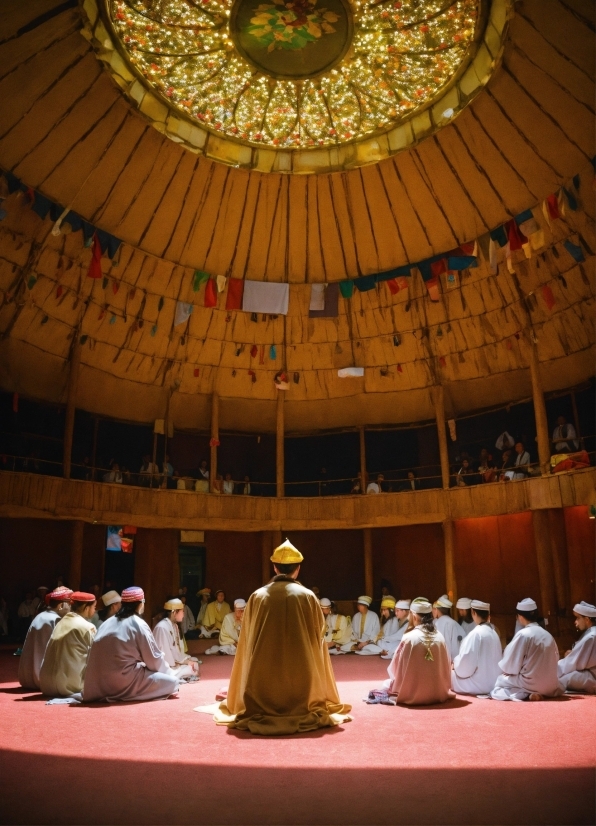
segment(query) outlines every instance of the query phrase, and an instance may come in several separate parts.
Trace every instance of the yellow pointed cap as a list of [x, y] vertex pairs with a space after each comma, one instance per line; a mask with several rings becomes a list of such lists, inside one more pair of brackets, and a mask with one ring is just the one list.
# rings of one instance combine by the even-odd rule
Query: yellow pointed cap
[[303, 555], [294, 547], [290, 541], [286, 538], [284, 542], [274, 550], [273, 554], [270, 559], [273, 563], [284, 564], [297, 564], [303, 561]]

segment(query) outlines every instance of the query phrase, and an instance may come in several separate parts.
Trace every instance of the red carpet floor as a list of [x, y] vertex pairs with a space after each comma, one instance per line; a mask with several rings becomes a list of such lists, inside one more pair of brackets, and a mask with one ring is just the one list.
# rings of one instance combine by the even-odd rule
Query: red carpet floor
[[595, 813], [596, 697], [568, 697], [544, 703], [504, 703], [460, 698], [444, 706], [419, 709], [365, 705], [360, 699], [383, 679], [386, 663], [376, 658], [340, 657], [333, 659], [342, 700], [353, 704], [354, 720], [340, 728], [286, 738], [261, 738], [215, 726], [209, 716], [191, 711], [193, 707], [213, 701], [216, 691], [228, 681], [231, 659], [204, 656], [201, 682], [181, 688], [181, 699], [133, 705], [47, 706], [39, 696], [26, 693], [16, 684], [17, 659], [6, 652], [0, 652], [0, 711], [2, 756], [0, 766], [0, 822], [14, 824], [398, 824], [593, 824]]

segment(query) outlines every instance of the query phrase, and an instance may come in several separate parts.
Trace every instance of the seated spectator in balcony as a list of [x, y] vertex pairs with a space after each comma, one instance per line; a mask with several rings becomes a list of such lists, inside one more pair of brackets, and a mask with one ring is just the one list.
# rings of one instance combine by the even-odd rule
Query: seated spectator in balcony
[[488, 695], [493, 689], [500, 672], [499, 662], [502, 656], [502, 649], [499, 636], [489, 622], [490, 616], [490, 604], [475, 599], [471, 604], [472, 628], [462, 642], [459, 654], [454, 658], [452, 676], [452, 688], [457, 694], [478, 695]]
[[164, 486], [169, 489], [173, 489], [176, 487], [174, 477], [175, 473], [173, 465], [170, 462], [170, 457], [166, 453], [164, 460], [162, 464], [162, 472], [165, 484]]
[[502, 452], [513, 449], [515, 443], [514, 439], [506, 430], [500, 434], [496, 441], [495, 446], [498, 450]]
[[565, 416], [559, 416], [557, 420], [557, 425], [553, 431], [552, 442], [554, 448], [553, 452], [558, 453], [571, 453], [579, 450], [579, 442], [577, 441], [575, 429], [573, 425], [566, 422]]
[[357, 601], [357, 612], [352, 619], [352, 631], [351, 640], [346, 644], [335, 650], [335, 653], [349, 653], [361, 650], [371, 643], [375, 642], [380, 630], [380, 623], [378, 615], [369, 609], [373, 599], [368, 596], [360, 596]]
[[140, 701], [166, 698], [178, 691], [179, 681], [165, 660], [164, 654], [159, 650], [149, 626], [141, 617], [144, 611], [145, 603], [143, 590], [133, 586], [122, 591], [122, 607], [119, 612], [104, 623], [97, 633], [90, 652], [84, 682], [83, 697], [86, 702], [109, 701]]
[[247, 474], [244, 478], [244, 481], [242, 485], [241, 492], [242, 495], [251, 495], [251, 487], [250, 478]]
[[56, 625], [70, 610], [72, 591], [64, 586], [56, 589], [50, 594], [47, 607], [33, 619], [28, 631], [19, 661], [18, 680], [22, 687], [34, 690], [40, 690], [39, 674], [49, 640]]
[[505, 472], [504, 476], [506, 481], [511, 480], [519, 480], [527, 478], [529, 474], [530, 456], [529, 452], [525, 448], [523, 442], [519, 441], [515, 443], [515, 459], [512, 466], [512, 469]]
[[152, 462], [149, 455], [145, 453], [139, 473], [140, 477], [139, 484], [148, 487], [152, 487], [154, 483], [153, 479], [159, 472], [157, 464]]
[[372, 481], [367, 485], [366, 494], [378, 494], [383, 492], [383, 485], [384, 477], [382, 474], [378, 474], [376, 482]]
[[419, 597], [412, 601], [410, 608], [410, 622], [413, 628], [405, 633], [388, 668], [389, 679], [383, 684], [382, 689], [370, 692], [368, 702], [377, 703], [416, 705], [428, 705], [446, 702], [454, 697], [451, 687], [451, 674], [449, 657], [443, 636], [434, 627], [430, 603], [425, 598]]
[[224, 618], [219, 636], [218, 645], [213, 645], [205, 652], [208, 656], [217, 653], [226, 655], [235, 656], [241, 630], [243, 617], [246, 606], [245, 600], [241, 599], [234, 600], [234, 611], [226, 615]]
[[362, 476], [361, 472], [358, 472], [357, 476], [352, 483], [351, 494], [359, 494], [363, 493]]
[[225, 592], [221, 589], [216, 591], [215, 596], [215, 601], [208, 603], [204, 615], [202, 624], [200, 628], [200, 638], [210, 638], [214, 636], [218, 636], [221, 630], [224, 617], [231, 612], [231, 608], [225, 600]]
[[399, 490], [406, 491], [412, 490], [413, 491], [420, 490], [421, 488], [420, 480], [416, 477], [416, 473], [412, 470], [407, 472], [407, 479], [406, 484]]
[[512, 450], [507, 450], [502, 453], [501, 465], [498, 469], [498, 475], [499, 481], [505, 481], [506, 477], [505, 475], [513, 465], [514, 459]]
[[52, 697], [69, 697], [82, 691], [89, 651], [96, 633], [96, 627], [89, 621], [95, 612], [96, 600], [93, 594], [77, 591], [70, 594], [71, 604], [70, 610], [56, 625], [49, 640], [40, 671], [40, 689], [43, 694]]
[[566, 690], [574, 691], [589, 694], [596, 694], [596, 607], [584, 601], [573, 607], [576, 629], [581, 632], [580, 638], [558, 663], [558, 678]]
[[338, 613], [336, 605], [326, 597], [319, 600], [326, 624], [326, 629], [324, 639], [324, 643], [328, 648], [331, 653], [336, 653], [336, 649], [340, 648], [350, 642], [352, 633], [350, 617]]
[[217, 474], [216, 478], [213, 482], [213, 488], [212, 493], [221, 494], [223, 493], [223, 477], [221, 474]]
[[207, 461], [206, 460], [202, 460], [199, 467], [198, 472], [197, 479], [209, 480], [210, 476], [208, 468]]
[[558, 650], [554, 638], [537, 623], [539, 618], [536, 601], [527, 598], [520, 601], [516, 607], [518, 620], [522, 629], [517, 632], [505, 650], [499, 665], [502, 673], [497, 678], [491, 697], [496, 700], [525, 700], [536, 701], [561, 695], [564, 690], [558, 678]]
[[158, 622], [153, 631], [155, 641], [164, 655], [166, 661], [178, 679], [187, 682], [197, 681], [199, 677], [199, 665], [198, 660], [185, 653], [178, 623], [182, 622], [184, 614], [184, 605], [179, 598], [171, 598], [164, 603], [165, 616]]
[[479, 459], [477, 465], [477, 471], [480, 476], [480, 482], [491, 482], [496, 480], [496, 466], [492, 456], [486, 448], [482, 448], [480, 452]]
[[103, 481], [109, 483], [115, 483], [122, 484], [123, 480], [122, 474], [118, 463], [114, 461], [110, 465], [110, 470], [103, 475]]
[[468, 458], [464, 458], [462, 461], [461, 466], [456, 475], [456, 485], [462, 487], [469, 485], [477, 484], [477, 476], [474, 471]]
[[230, 473], [226, 473], [225, 478], [222, 485], [222, 492], [225, 494], [233, 494], [235, 486]]

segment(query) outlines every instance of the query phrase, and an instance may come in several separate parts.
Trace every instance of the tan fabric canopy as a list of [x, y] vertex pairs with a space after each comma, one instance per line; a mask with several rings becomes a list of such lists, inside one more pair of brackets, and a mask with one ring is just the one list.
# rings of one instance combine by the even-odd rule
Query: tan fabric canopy
[[[124, 241], [118, 264], [102, 259], [107, 286], [86, 278], [90, 255], [79, 232], [53, 237], [50, 222], [32, 214], [22, 195], [11, 195], [3, 204], [9, 215], [0, 225], [1, 387], [52, 401], [63, 401], [73, 333], [85, 336], [77, 405], [102, 414], [144, 421], [163, 417], [168, 396], [176, 427], [205, 427], [209, 417], [208, 393], [216, 389], [221, 395], [220, 427], [259, 430], [274, 429], [275, 372], [287, 366], [286, 427], [292, 430], [431, 419], [430, 386], [444, 383], [449, 415], [530, 396], [526, 340], [536, 335], [545, 391], [581, 383], [592, 374], [594, 269], [593, 191], [593, 26], [589, 4], [528, 1], [516, 8], [503, 61], [486, 88], [455, 121], [414, 148], [378, 164], [342, 173], [300, 176], [246, 172], [199, 157], [160, 134], [129, 105], [82, 35], [79, 8], [50, 0], [25, 4], [10, 0], [0, 23], [0, 167]], [[456, 286], [432, 304], [419, 274], [410, 278], [410, 289], [393, 297], [385, 285], [341, 302], [338, 319], [308, 319], [310, 284], [374, 273], [441, 253], [479, 236], [568, 184], [581, 172], [580, 209], [545, 228], [545, 247], [528, 259], [516, 252], [513, 275], [501, 261], [496, 277], [484, 263], [459, 275]], [[226, 313], [222, 296], [216, 309], [203, 308], [203, 290], [191, 292], [192, 273], [196, 268], [217, 275], [291, 283], [289, 315], [255, 323], [247, 313]], [[173, 327], [176, 300], [196, 302], [188, 326]], [[561, 244], [567, 238], [583, 245], [586, 261], [578, 265]], [[337, 369], [353, 365], [365, 367], [364, 379], [338, 379]], [[552, 289], [556, 304], [549, 310], [541, 290], [545, 284]], [[38, 277], [33, 289], [26, 289], [24, 274]]]

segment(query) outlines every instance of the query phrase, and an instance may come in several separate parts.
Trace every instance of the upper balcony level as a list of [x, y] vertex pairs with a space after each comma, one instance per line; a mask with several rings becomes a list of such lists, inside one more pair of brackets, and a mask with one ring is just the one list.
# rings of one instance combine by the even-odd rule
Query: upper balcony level
[[461, 487], [365, 495], [325, 496], [308, 498], [225, 495], [72, 480], [29, 473], [0, 472], [0, 517], [54, 518], [111, 524], [133, 524], [139, 527], [239, 531], [340, 529], [396, 526], [443, 522], [452, 519], [498, 515], [533, 510], [596, 504], [596, 468], [591, 467], [547, 476]]

